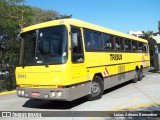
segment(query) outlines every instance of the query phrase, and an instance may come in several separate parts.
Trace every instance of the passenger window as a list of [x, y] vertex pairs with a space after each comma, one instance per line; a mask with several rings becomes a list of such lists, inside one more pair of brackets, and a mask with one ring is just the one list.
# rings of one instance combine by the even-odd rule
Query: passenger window
[[101, 37], [101, 33], [94, 31], [86, 29], [84, 29], [84, 33], [85, 45], [86, 50], [101, 50], [101, 42], [102, 44]]
[[132, 50], [134, 51], [138, 50], [137, 47], [137, 42], [136, 41], [132, 41]]
[[82, 41], [81, 36], [81, 32], [80, 28], [75, 27], [71, 27], [71, 33], [72, 43], [71, 41], [72, 45], [72, 62], [75, 62], [73, 63], [77, 62], [80, 63], [78, 62], [83, 62], [84, 60], [84, 54]]
[[92, 37], [91, 34], [92, 36], [91, 32], [92, 34], [91, 30], [84, 29], [84, 35], [85, 43], [85, 47], [87, 50], [92, 49]]
[[94, 32], [92, 45], [93, 49], [95, 49], [98, 50], [96, 49], [100, 50], [101, 48], [101, 33], [95, 32]]
[[124, 38], [120, 38], [121, 50], [124, 50]]
[[125, 39], [125, 50], [127, 51], [131, 50], [131, 40], [127, 39]]
[[109, 40], [109, 35], [107, 34], [103, 34], [103, 49], [106, 50], [110, 49], [111, 46]]
[[143, 51], [143, 43], [141, 42], [139, 42], [139, 46], [138, 49], [139, 51]]
[[114, 36], [110, 35], [109, 38], [110, 49], [114, 50], [115, 45]]
[[147, 44], [144, 43], [143, 47], [143, 51], [146, 52], [149, 50], [147, 49], [147, 47], [148, 49]]
[[120, 38], [119, 37], [115, 37], [115, 49], [117, 50], [121, 50], [121, 45]]

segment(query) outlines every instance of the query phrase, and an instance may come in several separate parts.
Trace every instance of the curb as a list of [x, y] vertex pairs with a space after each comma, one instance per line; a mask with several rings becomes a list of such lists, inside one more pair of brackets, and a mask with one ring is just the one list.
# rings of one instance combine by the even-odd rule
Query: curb
[[16, 90], [12, 90], [14, 91], [8, 91], [0, 93], [0, 96], [3, 95], [9, 94], [16, 93]]

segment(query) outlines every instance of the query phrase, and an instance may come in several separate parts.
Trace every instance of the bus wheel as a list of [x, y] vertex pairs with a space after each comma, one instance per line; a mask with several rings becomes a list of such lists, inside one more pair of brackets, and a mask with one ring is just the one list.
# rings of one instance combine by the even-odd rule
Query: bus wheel
[[143, 70], [141, 69], [137, 72], [139, 73], [138, 78], [139, 81], [141, 81], [143, 77]]
[[101, 98], [103, 94], [104, 88], [103, 82], [101, 78], [97, 76], [95, 76], [92, 81], [91, 84], [91, 92], [87, 97], [88, 100], [96, 100]]
[[138, 73], [139, 69], [138, 71], [136, 70], [135, 69], [134, 77], [132, 81], [135, 83], [138, 81], [139, 77], [139, 71]]

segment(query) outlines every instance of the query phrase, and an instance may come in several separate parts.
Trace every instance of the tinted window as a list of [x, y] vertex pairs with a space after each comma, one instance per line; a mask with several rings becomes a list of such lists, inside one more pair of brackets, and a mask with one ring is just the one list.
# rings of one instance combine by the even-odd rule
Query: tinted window
[[120, 38], [121, 50], [124, 50], [124, 38]]
[[88, 49], [92, 49], [92, 34], [91, 30], [84, 29], [84, 35], [85, 43], [85, 47], [88, 51]]
[[103, 49], [107, 50], [110, 49], [111, 49], [111, 44], [109, 40], [109, 35], [107, 34], [103, 34]]
[[121, 50], [121, 45], [120, 38], [119, 37], [115, 37], [115, 49], [117, 50]]
[[109, 34], [109, 39], [110, 49], [112, 49], [113, 50], [115, 46], [114, 36], [110, 35]]
[[[23, 52], [25, 53], [21, 54], [21, 59], [23, 59], [23, 61], [21, 61], [24, 65], [43, 64], [58, 64], [65, 63], [67, 59], [67, 32], [65, 26], [53, 26], [55, 27], [51, 27], [41, 28], [35, 31], [25, 32], [27, 33], [22, 33], [21, 35], [23, 39], [22, 41], [24, 48], [22, 46], [22, 50], [20, 51], [25, 51]], [[24, 56], [22, 55], [24, 54]], [[21, 62], [20, 64], [22, 64]]]
[[134, 51], [138, 50], [137, 43], [137, 41], [132, 41], [132, 50]]
[[37, 33], [36, 31], [32, 31], [24, 33], [21, 35], [23, 39], [22, 43], [23, 41], [24, 45], [24, 56], [20, 56], [23, 57], [24, 57], [23, 60], [24, 63], [22, 63], [26, 65], [30, 65], [34, 64], [35, 60], [35, 49], [36, 45]]
[[101, 49], [101, 34], [96, 32], [94, 32], [92, 45], [93, 49]]
[[67, 50], [66, 33], [66, 28], [63, 26], [57, 26], [53, 27], [49, 27], [45, 28], [39, 30], [38, 44], [37, 53], [36, 58], [37, 56], [36, 63], [39, 64], [57, 64], [64, 63], [66, 62], [67, 54]]
[[[72, 62], [83, 62], [84, 60], [84, 55], [82, 42], [81, 35], [81, 30], [79, 28], [75, 27], [71, 27], [72, 39]], [[74, 37], [72, 36], [75, 35]]]
[[127, 51], [131, 50], [131, 40], [127, 39], [125, 39], [125, 50]]
[[139, 46], [138, 49], [139, 51], [143, 51], [143, 43], [141, 42], [139, 42]]
[[[144, 43], [143, 47], [143, 51], [147, 52], [148, 50], [147, 44]], [[159, 47], [159, 49], [160, 49], [160, 48]]]

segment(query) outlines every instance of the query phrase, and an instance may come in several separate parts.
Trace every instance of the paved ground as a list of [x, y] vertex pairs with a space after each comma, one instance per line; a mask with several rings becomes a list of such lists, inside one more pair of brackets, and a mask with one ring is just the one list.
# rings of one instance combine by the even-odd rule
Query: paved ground
[[[124, 84], [115, 87], [111, 89], [105, 91], [103, 96], [100, 100], [92, 101], [88, 101], [84, 98], [81, 98], [77, 100], [70, 102], [60, 102], [56, 101], [51, 103], [47, 101], [33, 100], [24, 98], [20, 98], [14, 93], [9, 94], [5, 95], [0, 95], [0, 111], [53, 111], [51, 112], [45, 112], [50, 116], [54, 116], [55, 113], [61, 116], [71, 115], [72, 116], [66, 118], [62, 117], [58, 117], [58, 119], [67, 120], [103, 120], [112, 119], [114, 118], [109, 116], [105, 117], [101, 117], [109, 113], [106, 111], [135, 111], [133, 112], [140, 111], [160, 111], [160, 74], [151, 72], [147, 72], [149, 73], [144, 77], [142, 81], [138, 81], [137, 83], [128, 82]], [[79, 117], [77, 116], [82, 116], [85, 114], [93, 114], [90, 116], [86, 117]], [[115, 117], [114, 119], [127, 119], [129, 118], [123, 117]], [[130, 119], [134, 118], [135, 119], [140, 119], [140, 117], [130, 117]], [[102, 111], [100, 112], [91, 112], [93, 113], [86, 112], [88, 111]], [[57, 119], [57, 117], [53, 117], [55, 118], [46, 118], [49, 119]], [[72, 114], [68, 112], [73, 111], [75, 112]], [[147, 118], [144, 119], [154, 119], [151, 117]], [[62, 114], [62, 112], [66, 112], [67, 110], [67, 113]], [[10, 119], [8, 118], [0, 118], [1, 119]], [[52, 112], [54, 111], [61, 111], [61, 112]], [[41, 119], [39, 118], [32, 118], [35, 119]], [[13, 118], [16, 120], [18, 118]], [[79, 111], [83, 111], [84, 112], [79, 112]], [[93, 117], [92, 116], [97, 116], [95, 117], [97, 118]], [[27, 119], [29, 118], [24, 118]], [[43, 119], [45, 118], [40, 118]]]

